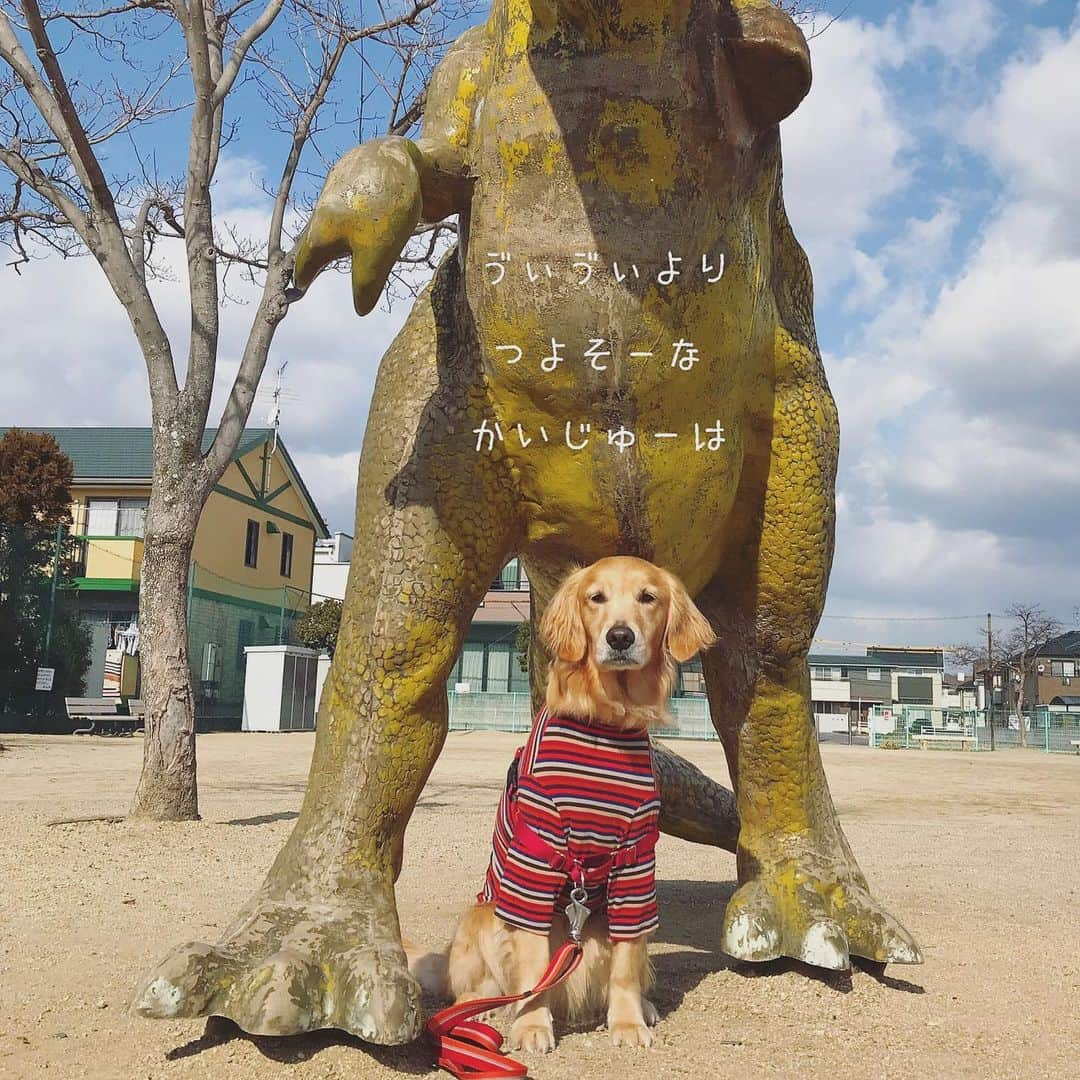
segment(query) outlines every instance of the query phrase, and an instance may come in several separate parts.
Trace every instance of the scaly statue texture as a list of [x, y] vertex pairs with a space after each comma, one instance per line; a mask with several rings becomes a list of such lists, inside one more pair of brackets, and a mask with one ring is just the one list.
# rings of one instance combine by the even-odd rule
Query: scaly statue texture
[[[569, 567], [617, 553], [647, 558], [679, 574], [720, 636], [703, 661], [711, 714], [727, 755], [736, 799], [678, 757], [662, 751], [658, 767], [668, 832], [737, 850], [738, 888], [716, 920], [716, 939], [730, 955], [754, 962], [788, 955], [825, 968], [846, 969], [851, 954], [882, 962], [919, 962], [914, 940], [872, 897], [838, 823], [822, 768], [811, 710], [807, 655], [822, 609], [833, 550], [838, 423], [815, 338], [810, 269], [784, 213], [778, 124], [810, 89], [809, 54], [800, 29], [768, 0], [493, 0], [489, 19], [458, 38], [433, 75], [420, 138], [384, 137], [358, 146], [333, 167], [303, 238], [294, 273], [300, 293], [331, 260], [350, 255], [357, 312], [370, 312], [416, 223], [459, 214], [459, 244], [447, 254], [381, 362], [363, 443], [353, 555], [337, 652], [321, 704], [309, 784], [297, 825], [261, 887], [217, 944], [186, 944], [143, 978], [133, 1006], [148, 1016], [225, 1015], [251, 1033], [282, 1034], [337, 1026], [375, 1043], [401, 1043], [420, 1031], [419, 991], [401, 949], [393, 885], [401, 865], [404, 829], [448, 731], [445, 684], [478, 603], [509, 555], [519, 553], [532, 582], [535, 620]], [[720, 450], [695, 449], [694, 423], [725, 428]], [[700, 358], [688, 371], [670, 365], [672, 342], [692, 341]], [[566, 445], [566, 423], [591, 425], [592, 438], [581, 451]], [[534, 696], [544, 688], [547, 660], [536, 648], [531, 658]], [[592, 251], [601, 257], [587, 285], [570, 265]], [[619, 450], [602, 433], [622, 427], [637, 434], [636, 445]], [[655, 280], [669, 253], [684, 260], [670, 286]], [[725, 265], [722, 280], [710, 286], [701, 270], [702, 254]], [[594, 365], [583, 357], [592, 339], [604, 339], [612, 355]], [[505, 437], [478, 451], [476, 433], [485, 420]], [[554, 339], [566, 345], [554, 372], [540, 370]], [[510, 254], [503, 281], [494, 283], [491, 252]], [[530, 282], [524, 262], [554, 271]], [[510, 365], [504, 345], [520, 346], [521, 360]]]

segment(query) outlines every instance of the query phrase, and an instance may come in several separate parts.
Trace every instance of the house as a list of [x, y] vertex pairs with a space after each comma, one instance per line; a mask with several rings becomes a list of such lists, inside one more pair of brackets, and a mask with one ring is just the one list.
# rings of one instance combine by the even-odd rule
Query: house
[[[270, 644], [285, 640], [290, 623], [309, 603], [316, 542], [328, 536], [326, 526], [284, 443], [271, 428], [245, 429], [232, 461], [204, 505], [197, 529], [189, 578], [189, 649], [200, 717], [240, 718], [245, 644]], [[78, 542], [78, 563], [75, 581], [80, 612], [92, 635], [91, 665], [85, 678], [85, 693], [135, 695], [137, 688], [138, 603], [145, 519], [151, 484], [152, 438], [151, 428], [70, 427], [25, 429], [50, 434], [74, 464], [72, 533]], [[217, 429], [206, 431], [203, 448], [209, 447]]]
[[809, 657], [813, 710], [821, 730], [848, 730], [848, 726], [861, 727], [866, 724], [869, 710], [873, 705], [905, 704], [941, 708], [943, 700], [944, 652], [939, 649], [868, 646], [863, 654], [835, 654], [811, 653]]
[[983, 685], [965, 673], [945, 673], [942, 677], [943, 703], [944, 708], [974, 713], [982, 708], [985, 694]]
[[317, 539], [315, 543], [313, 576], [311, 589], [314, 602], [324, 599], [332, 599], [343, 600], [354, 543], [353, 535], [338, 531], [326, 538]]
[[1072, 630], [1056, 636], [1039, 648], [1025, 687], [1025, 708], [1040, 706], [1049, 707], [1051, 711], [1080, 711], [1080, 630]]
[[[1047, 708], [1053, 711], [1080, 712], [1080, 630], [1071, 630], [1055, 636], [1028, 656], [1026, 663], [1027, 673], [1024, 683], [1024, 711], [1037, 708]], [[986, 698], [985, 685], [992, 684], [993, 711], [997, 714], [1014, 713], [1017, 706], [1021, 677], [1020, 656], [1011, 656], [1006, 661], [996, 663], [991, 676], [985, 660], [974, 664], [974, 678], [979, 685], [982, 699]]]
[[518, 659], [518, 627], [530, 620], [530, 587], [527, 575], [518, 558], [514, 556], [505, 566], [498, 577], [494, 579], [475, 613], [460, 654], [448, 679], [449, 688], [474, 693], [529, 693], [529, 677]]

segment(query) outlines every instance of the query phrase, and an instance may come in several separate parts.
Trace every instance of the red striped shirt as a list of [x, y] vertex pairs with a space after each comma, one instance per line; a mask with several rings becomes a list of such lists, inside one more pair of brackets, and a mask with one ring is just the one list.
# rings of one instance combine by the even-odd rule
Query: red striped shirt
[[[568, 852], [572, 859], [588, 860], [610, 856], [617, 848], [657, 837], [660, 802], [652, 765], [651, 745], [647, 732], [627, 731], [565, 717], [553, 717], [544, 708], [539, 715], [526, 744], [516, 752], [517, 782], [512, 786], [510, 777], [500, 800], [493, 837], [492, 853], [480, 901], [494, 901], [496, 914], [513, 925], [540, 932], [549, 931], [556, 905], [560, 912], [569, 903], [571, 883], [566, 874], [539, 858], [520, 834], [523, 826], [531, 828], [560, 853]], [[655, 893], [655, 860], [650, 842], [632, 865], [612, 869], [607, 882], [590, 887], [586, 904], [594, 914], [606, 908], [612, 940], [630, 939], [653, 930], [659, 925]]]

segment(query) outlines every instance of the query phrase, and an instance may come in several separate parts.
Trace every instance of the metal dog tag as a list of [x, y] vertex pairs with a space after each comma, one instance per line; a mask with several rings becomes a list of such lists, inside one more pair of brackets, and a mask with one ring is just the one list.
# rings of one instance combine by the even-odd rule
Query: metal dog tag
[[589, 908], [585, 904], [588, 894], [584, 888], [576, 887], [571, 892], [571, 902], [565, 907], [564, 912], [568, 920], [570, 937], [576, 944], [581, 942], [582, 931], [587, 920], [591, 913]]

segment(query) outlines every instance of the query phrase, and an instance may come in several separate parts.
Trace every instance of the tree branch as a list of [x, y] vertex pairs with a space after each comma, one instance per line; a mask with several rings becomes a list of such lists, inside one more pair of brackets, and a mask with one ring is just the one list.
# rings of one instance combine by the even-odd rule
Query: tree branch
[[269, 0], [267, 6], [259, 16], [236, 41], [229, 59], [216, 83], [213, 93], [213, 103], [215, 107], [221, 104], [232, 87], [251, 46], [272, 26], [282, 8], [284, 0]]
[[58, 108], [66, 134], [72, 148], [72, 162], [83, 178], [87, 196], [96, 212], [104, 216], [119, 230], [120, 225], [112, 193], [71, 96], [67, 83], [48, 35], [36, 0], [21, 0], [21, 6], [40, 61], [52, 87], [54, 100]]

